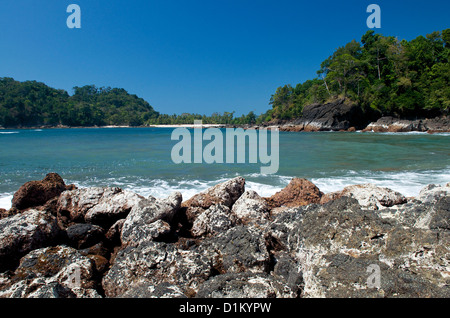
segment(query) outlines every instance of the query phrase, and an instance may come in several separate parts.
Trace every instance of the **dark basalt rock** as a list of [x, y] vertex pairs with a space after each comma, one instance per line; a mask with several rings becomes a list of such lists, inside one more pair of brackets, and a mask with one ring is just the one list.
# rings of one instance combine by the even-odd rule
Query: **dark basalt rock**
[[[356, 130], [365, 128], [370, 122], [377, 119], [376, 114], [369, 110], [364, 112], [360, 106], [345, 99], [339, 99], [322, 105], [317, 103], [305, 106], [301, 118], [288, 124], [281, 130], [302, 131], [327, 131]], [[292, 125], [291, 129], [288, 128]]]

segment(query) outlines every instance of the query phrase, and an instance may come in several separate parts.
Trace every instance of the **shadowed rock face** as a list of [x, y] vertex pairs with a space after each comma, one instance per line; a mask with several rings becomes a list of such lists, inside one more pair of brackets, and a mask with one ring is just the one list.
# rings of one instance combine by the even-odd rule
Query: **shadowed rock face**
[[[166, 198], [145, 198], [118, 188], [93, 188], [68, 190], [40, 206], [0, 218], [0, 297], [181, 297], [239, 297], [289, 297], [449, 297], [450, 213], [449, 185], [430, 185], [424, 188], [416, 198], [407, 198], [389, 189], [366, 185], [348, 187], [339, 192], [325, 195], [309, 180], [294, 178], [287, 187], [270, 198], [261, 198], [255, 191], [245, 191], [245, 180], [239, 177], [212, 187], [184, 202], [180, 193], [175, 193]], [[69, 283], [75, 269], [79, 270], [78, 288]]]
[[369, 110], [365, 112], [361, 106], [343, 99], [337, 99], [337, 100], [324, 104], [317, 104], [317, 103], [305, 106], [301, 118], [284, 125], [280, 125], [280, 130], [287, 131], [304, 131], [308, 132], [315, 131], [353, 131], [363, 129], [372, 121], [378, 118], [377, 114]]
[[63, 246], [58, 246], [34, 250], [22, 258], [21, 262], [9, 281], [0, 292], [0, 297], [41, 298], [65, 298], [88, 297], [101, 297], [94, 288], [97, 287], [94, 279], [95, 273], [94, 266], [90, 259], [82, 255], [75, 249]]

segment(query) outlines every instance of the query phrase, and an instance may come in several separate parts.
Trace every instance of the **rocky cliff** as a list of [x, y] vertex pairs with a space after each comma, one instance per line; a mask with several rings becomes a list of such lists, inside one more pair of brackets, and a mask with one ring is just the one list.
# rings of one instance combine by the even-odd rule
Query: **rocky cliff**
[[450, 132], [450, 118], [445, 114], [431, 118], [416, 118], [410, 119], [387, 116], [382, 116], [376, 112], [369, 109], [364, 111], [358, 104], [345, 99], [339, 99], [325, 104], [312, 104], [304, 107], [302, 117], [294, 120], [273, 122], [268, 124], [270, 126], [276, 126], [282, 131], [291, 131], [296, 132], [303, 131], [307, 132], [324, 131], [353, 131], [360, 130], [364, 132], [409, 132], [414, 131], [434, 133], [437, 132]]

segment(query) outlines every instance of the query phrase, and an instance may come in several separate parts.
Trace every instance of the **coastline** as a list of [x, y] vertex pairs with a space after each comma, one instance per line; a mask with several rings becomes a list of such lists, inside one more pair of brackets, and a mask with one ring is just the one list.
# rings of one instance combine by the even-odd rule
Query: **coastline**
[[[411, 119], [405, 119], [390, 117], [382, 117], [365, 125], [360, 124], [346, 120], [340, 122], [328, 117], [308, 119], [302, 118], [292, 120], [288, 120], [263, 123], [259, 125], [253, 124], [238, 125], [234, 124], [202, 124], [202, 128], [232, 128], [255, 129], [273, 129], [277, 128], [281, 131], [290, 132], [322, 132], [326, 131], [333, 132], [377, 132], [381, 133], [386, 132], [392, 133], [421, 132], [433, 134], [434, 133], [446, 133], [450, 132], [450, 117], [446, 115], [433, 118]], [[119, 125], [93, 126], [67, 126], [63, 125], [51, 126], [11, 127], [0, 127], [0, 130], [25, 130], [48, 129], [103, 129], [126, 128], [194, 128], [198, 126], [194, 124], [163, 124], [159, 125], [143, 125], [139, 126]]]

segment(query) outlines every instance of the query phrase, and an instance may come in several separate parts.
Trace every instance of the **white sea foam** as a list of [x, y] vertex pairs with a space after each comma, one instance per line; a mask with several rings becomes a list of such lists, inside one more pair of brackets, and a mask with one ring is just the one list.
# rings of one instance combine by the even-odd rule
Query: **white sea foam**
[[[310, 179], [322, 192], [327, 193], [339, 191], [346, 187], [351, 185], [371, 183], [381, 187], [386, 187], [399, 192], [406, 196], [411, 197], [417, 196], [422, 188], [429, 184], [439, 184], [443, 185], [450, 182], [450, 166], [447, 169], [435, 171], [422, 171], [384, 172], [362, 171], [348, 171], [344, 172], [339, 176], [328, 176], [313, 178]], [[71, 180], [66, 180], [82, 188], [96, 186], [120, 187], [125, 190], [132, 191], [145, 197], [152, 196], [158, 198], [163, 198], [168, 196], [174, 192], [180, 192], [185, 200], [215, 185], [226, 181], [235, 176], [226, 175], [214, 180], [176, 180], [148, 179], [130, 180], [126, 177], [116, 178], [109, 178], [101, 180], [95, 180], [88, 182], [79, 182]], [[253, 190], [263, 197], [269, 197], [281, 190], [289, 184], [293, 176], [265, 176], [258, 174], [250, 174], [242, 176], [246, 179], [246, 190]], [[9, 209], [11, 206], [12, 193], [2, 193], [0, 196], [0, 208]]]
[[339, 177], [333, 177], [313, 178], [311, 181], [318, 186], [321, 191], [325, 193], [333, 192], [341, 190], [346, 186], [371, 183], [381, 187], [385, 187], [401, 193], [406, 196], [411, 197], [417, 196], [422, 188], [429, 184], [440, 184], [442, 185], [450, 182], [450, 169], [439, 171], [405, 172], [369, 172], [365, 171], [359, 173], [355, 172]]
[[0, 132], [0, 134], [17, 134], [20, 132]]
[[7, 194], [0, 194], [0, 208], [6, 209], [7, 210], [11, 208], [11, 201], [13, 197], [13, 195]]

